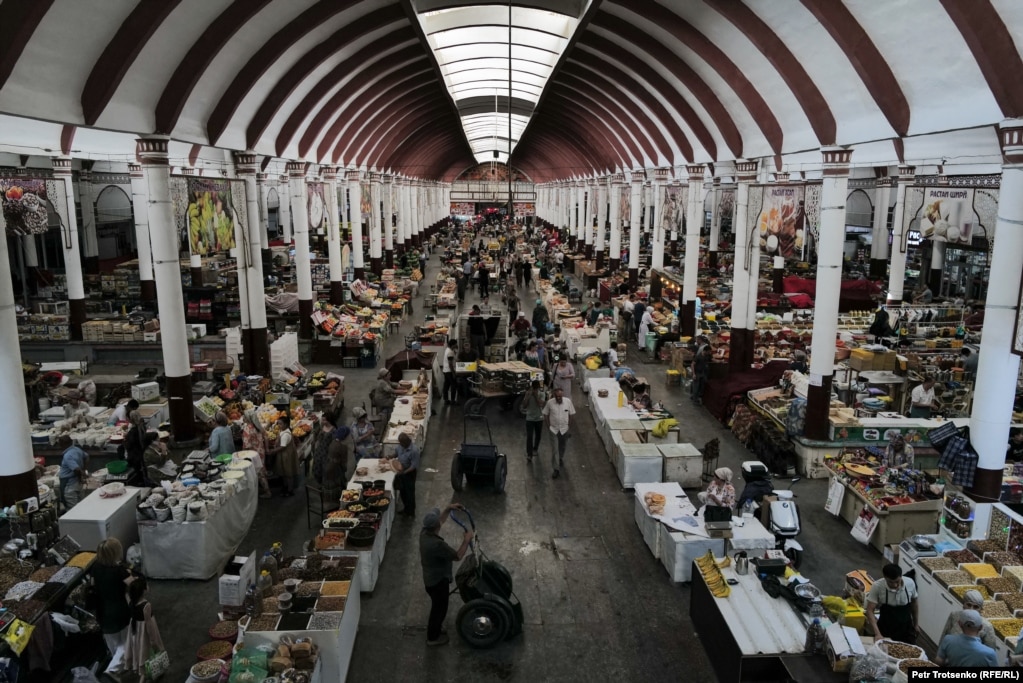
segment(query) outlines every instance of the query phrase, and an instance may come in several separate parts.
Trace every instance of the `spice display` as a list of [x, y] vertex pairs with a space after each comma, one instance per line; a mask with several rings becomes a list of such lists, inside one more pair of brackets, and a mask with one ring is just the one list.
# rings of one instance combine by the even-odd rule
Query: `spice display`
[[904, 643], [887, 641], [878, 643], [878, 647], [890, 657], [897, 660], [920, 658], [923, 656], [923, 649], [917, 646]]
[[264, 612], [274, 613], [279, 611], [279, 599], [275, 596], [270, 597], [262, 599], [262, 608]]
[[972, 577], [979, 578], [991, 578], [1000, 577], [1000, 575], [993, 565], [985, 563], [965, 563], [960, 565], [960, 569], [969, 573]]
[[950, 559], [957, 564], [968, 563], [975, 563], [980, 561], [980, 558], [972, 552], [965, 550], [956, 550], [954, 551], [945, 551], [944, 556]]
[[1003, 551], [988, 552], [984, 556], [984, 560], [994, 566], [997, 570], [1002, 571], [1006, 568], [1012, 566], [1023, 566], [1023, 559], [1017, 554], [1013, 552]]
[[220, 640], [214, 640], [206, 643], [199, 647], [196, 653], [197, 658], [201, 661], [212, 659], [226, 659], [230, 658], [233, 648], [232, 644], [228, 641]]
[[931, 558], [921, 558], [918, 563], [931, 573], [938, 571], [956, 570], [957, 566], [956, 563], [951, 559], [946, 557], [935, 557]]
[[1023, 610], [1023, 592], [1013, 592], [1009, 593], [1004, 593], [999, 595], [999, 599], [1006, 604], [1011, 611]]
[[308, 624], [308, 630], [335, 630], [339, 628], [342, 617], [342, 612], [315, 612], [312, 616]]
[[222, 660], [207, 660], [199, 663], [192, 666], [190, 672], [193, 678], [199, 681], [204, 681], [218, 678], [221, 670]]
[[968, 572], [957, 570], [952, 571], [940, 571], [934, 573], [934, 577], [942, 584], [946, 586], [974, 585], [974, 578]]
[[327, 581], [349, 581], [353, 578], [355, 569], [341, 566], [331, 566], [323, 569], [322, 572], [323, 579]]
[[986, 587], [982, 586], [968, 585], [957, 585], [950, 588], [951, 592], [956, 595], [960, 602], [962, 603], [965, 593], [971, 590], [975, 590], [979, 592], [985, 600], [991, 597], [991, 595]]
[[67, 566], [71, 567], [75, 567], [83, 569], [87, 568], [95, 558], [95, 553], [91, 552], [80, 552], [73, 557], [67, 562]]
[[980, 611], [982, 617], [989, 619], [1002, 618], [1011, 618], [1014, 616], [1005, 603], [999, 600], [990, 600], [985, 602]]
[[39, 614], [46, 609], [46, 604], [40, 600], [30, 599], [22, 601], [10, 603], [7, 607], [21, 620], [31, 622]]
[[36, 582], [44, 583], [50, 580], [61, 568], [54, 566], [49, 566], [47, 567], [41, 567], [33, 572], [28, 578], [28, 580]]
[[320, 597], [316, 604], [316, 610], [326, 612], [338, 612], [343, 611], [347, 598], [340, 596], [328, 596], [326, 597]]
[[28, 581], [23, 581], [16, 584], [6, 591], [4, 599], [10, 601], [27, 599], [35, 594], [44, 584]]
[[978, 580], [978, 584], [988, 589], [991, 594], [1008, 593], [1019, 591], [1019, 582], [1005, 577], [986, 577]]
[[351, 582], [349, 581], [329, 581], [324, 583], [320, 594], [324, 596], [347, 596], [350, 590]]
[[1023, 567], [1005, 567], [1002, 572], [1003, 577], [1010, 578], [1017, 581], [1018, 583], [1023, 584]]
[[275, 629], [281, 614], [274, 613], [272, 614], [264, 614], [251, 620], [246, 630], [255, 632], [262, 631], [271, 631]]
[[1018, 635], [1021, 628], [1023, 628], [1023, 619], [1015, 618], [1009, 619], [999, 619], [989, 620], [998, 635], [1003, 638], [1014, 637]]
[[971, 540], [967, 544], [967, 549], [974, 553], [979, 557], [983, 558], [987, 552], [1005, 551], [1005, 547], [1004, 543], [1000, 544], [994, 540], [988, 539]]
[[279, 631], [306, 630], [309, 623], [310, 617], [310, 613], [291, 613], [283, 615], [275, 630]]
[[213, 625], [209, 630], [209, 634], [213, 639], [220, 640], [230, 640], [236, 638], [238, 631], [238, 624], [236, 621], [222, 620]]
[[298, 578], [299, 574], [299, 570], [295, 568], [287, 567], [289, 568], [283, 568], [278, 570], [278, 574], [277, 576], [278, 580], [282, 582], [288, 579], [294, 579]]
[[905, 659], [899, 662], [898, 667], [903, 674], [908, 674], [908, 668], [938, 668], [938, 665], [933, 662], [927, 660], [911, 658], [912, 659]]
[[1008, 533], [1010, 524], [1010, 520], [1007, 514], [997, 509], [993, 509], [991, 513], [991, 520], [989, 526], [989, 539], [999, 545], [998, 550], [1005, 550], [1008, 544]]
[[82, 568], [66, 566], [58, 571], [51, 577], [50, 582], [66, 584], [76, 580], [82, 573]]
[[1015, 520], [1010, 520], [1008, 534], [1007, 550], [1015, 552], [1023, 552], [1023, 524]]
[[44, 602], [52, 599], [59, 593], [64, 590], [64, 585], [56, 583], [45, 583], [33, 594], [33, 598]]
[[298, 597], [310, 597], [318, 595], [320, 592], [320, 583], [316, 581], [309, 582], [307, 581], [300, 584], [294, 593]]

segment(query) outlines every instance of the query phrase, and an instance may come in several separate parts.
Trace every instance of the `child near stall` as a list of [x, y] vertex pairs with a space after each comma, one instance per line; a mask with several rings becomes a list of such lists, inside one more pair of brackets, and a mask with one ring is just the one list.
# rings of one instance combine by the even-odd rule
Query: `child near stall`
[[147, 582], [144, 576], [138, 575], [128, 579], [128, 599], [131, 616], [125, 654], [125, 669], [138, 674], [140, 683], [151, 680], [147, 675], [146, 662], [155, 653], [164, 652], [165, 648], [149, 601], [147, 599]]

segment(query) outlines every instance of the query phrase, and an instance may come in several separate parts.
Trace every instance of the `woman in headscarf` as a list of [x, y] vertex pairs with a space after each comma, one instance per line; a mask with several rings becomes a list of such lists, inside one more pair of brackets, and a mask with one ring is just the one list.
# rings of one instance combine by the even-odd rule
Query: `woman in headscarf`
[[553, 389], [562, 389], [564, 396], [572, 397], [572, 382], [575, 377], [574, 367], [565, 356], [561, 356], [553, 372]]
[[[961, 610], [954, 610], [949, 614], [943, 630], [938, 640], [939, 644], [946, 635], [954, 635], [963, 633], [960, 623], [960, 618], [964, 610], [974, 610], [979, 613], [983, 607], [985, 597], [977, 590], [970, 590], [963, 594], [963, 604]], [[993, 627], [987, 619], [983, 618], [983, 622], [979, 636], [981, 643], [997, 650], [996, 644], [998, 640]]]
[[542, 300], [538, 298], [535, 302], [535, 306], [532, 313], [532, 322], [536, 335], [541, 336], [546, 333], [546, 326], [550, 319], [548, 312], [543, 304]]
[[242, 439], [243, 449], [257, 453], [259, 457], [253, 458], [253, 465], [256, 469], [260, 488], [260, 498], [270, 498], [271, 494], [268, 481], [265, 461], [268, 448], [267, 438], [261, 422], [253, 408], [244, 413], [243, 418]]
[[639, 337], [638, 343], [641, 349], [646, 347], [646, 336], [654, 325], [650, 307], [644, 307], [638, 331]]
[[914, 463], [914, 450], [912, 446], [906, 442], [904, 437], [900, 434], [893, 433], [890, 437], [890, 442], [886, 449], [885, 461], [885, 465], [890, 468], [912, 468]]
[[299, 462], [297, 447], [294, 437], [290, 429], [290, 418], [283, 413], [278, 419], [279, 433], [277, 447], [270, 453], [277, 456], [277, 472], [281, 475], [285, 489], [282, 495], [286, 497], [293, 496], [298, 484]]
[[356, 422], [352, 425], [351, 432], [353, 437], [356, 459], [356, 463], [363, 458], [376, 458], [378, 454], [378, 446], [376, 438], [374, 425], [367, 418], [366, 411], [359, 407], [355, 407], [352, 412]]
[[328, 417], [322, 417], [320, 424], [321, 429], [316, 435], [312, 453], [312, 471], [314, 479], [320, 486], [326, 498], [339, 498], [347, 482], [347, 466], [348, 448], [345, 442], [351, 431], [345, 426], [336, 426]]
[[385, 368], [381, 368], [378, 372], [378, 381], [371, 393], [370, 397], [374, 406], [381, 415], [385, 424], [389, 421], [390, 415], [393, 409], [397, 392], [396, 391], [399, 385], [389, 380], [390, 371]]
[[731, 469], [727, 467], [719, 467], [714, 472], [714, 478], [708, 485], [706, 491], [698, 493], [698, 498], [703, 505], [714, 505], [735, 508], [736, 492], [732, 482], [733, 474]]

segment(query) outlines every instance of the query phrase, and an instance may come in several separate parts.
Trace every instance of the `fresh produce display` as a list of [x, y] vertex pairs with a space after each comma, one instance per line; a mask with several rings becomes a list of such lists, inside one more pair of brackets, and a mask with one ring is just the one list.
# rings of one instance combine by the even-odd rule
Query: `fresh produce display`
[[715, 558], [712, 551], [708, 551], [706, 554], [697, 558], [696, 563], [706, 584], [713, 595], [718, 598], [727, 598], [730, 594], [730, 587], [727, 583], [721, 571], [721, 568]]

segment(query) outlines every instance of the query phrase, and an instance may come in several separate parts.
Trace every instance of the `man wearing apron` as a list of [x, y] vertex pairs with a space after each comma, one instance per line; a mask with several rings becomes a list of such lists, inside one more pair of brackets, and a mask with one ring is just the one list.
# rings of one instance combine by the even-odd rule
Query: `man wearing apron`
[[[904, 643], [915, 644], [918, 624], [918, 595], [915, 583], [912, 579], [902, 576], [902, 569], [897, 564], [887, 564], [883, 569], [883, 579], [874, 583], [867, 596], [865, 612], [868, 622], [876, 638], [883, 637]], [[878, 606], [880, 610], [880, 617], [875, 617], [875, 610]]]
[[914, 388], [911, 393], [911, 401], [910, 418], [922, 418], [929, 419], [935, 406], [935, 394], [934, 389], [935, 381], [932, 376], [928, 375], [924, 377], [923, 383]]

